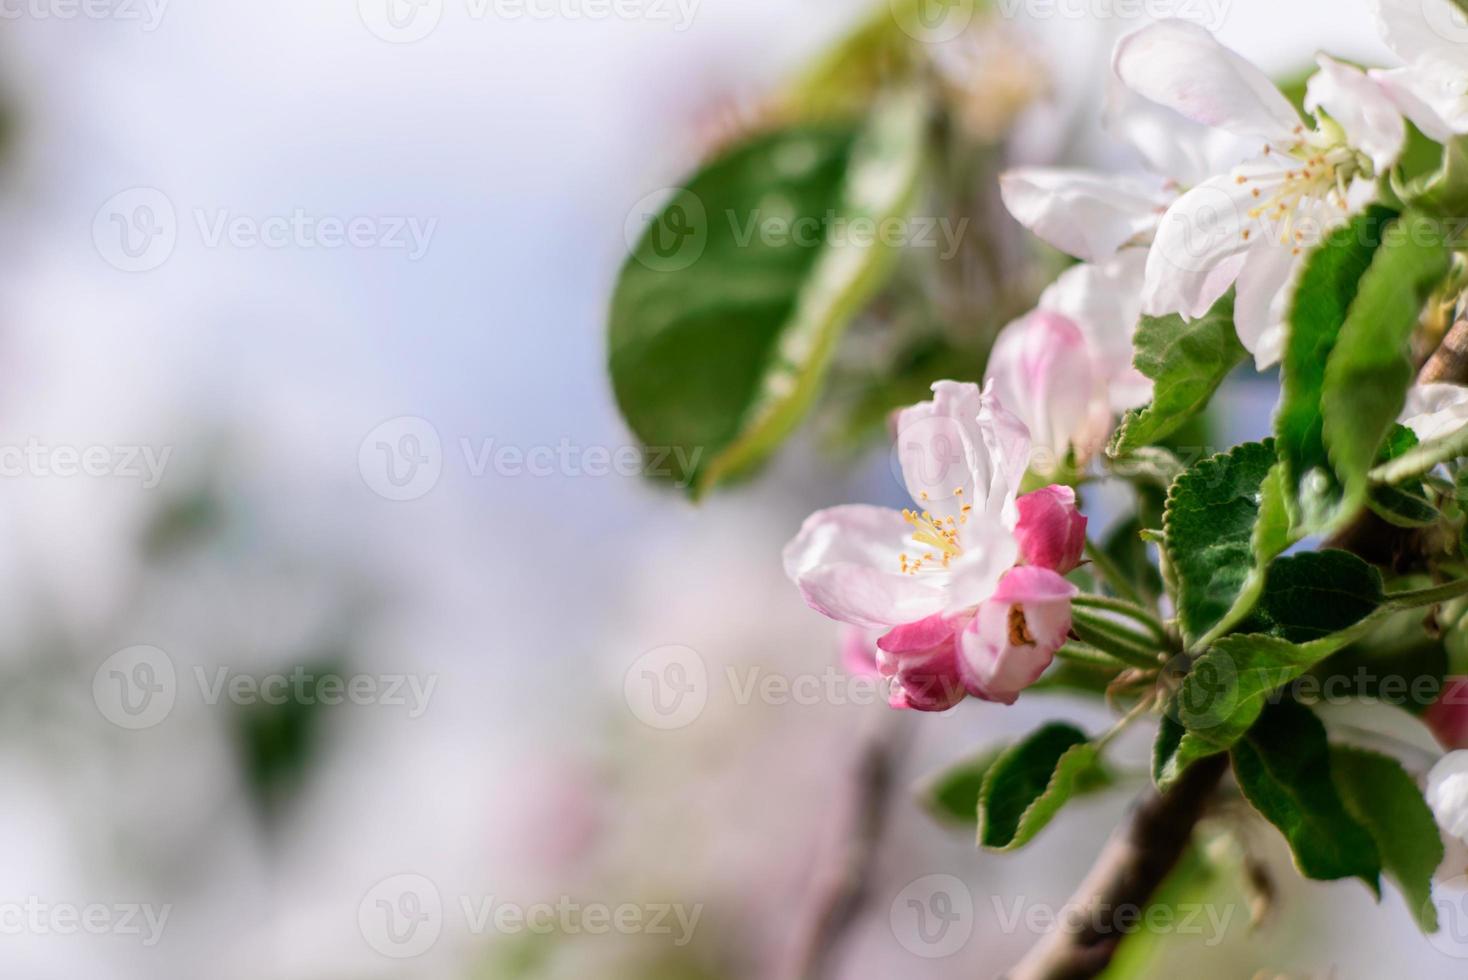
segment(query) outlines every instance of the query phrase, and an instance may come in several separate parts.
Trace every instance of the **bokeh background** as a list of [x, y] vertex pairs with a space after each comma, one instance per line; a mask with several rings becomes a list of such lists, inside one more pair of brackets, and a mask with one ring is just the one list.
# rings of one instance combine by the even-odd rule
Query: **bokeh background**
[[[477, 5], [464, 0], [14, 1], [0, 5], [5, 136], [0, 171], [0, 677], [0, 974], [20, 978], [654, 977], [716, 980], [789, 976], [851, 872], [863, 884], [825, 961], [832, 977], [996, 977], [1038, 938], [1011, 911], [1062, 903], [1142, 782], [1143, 736], [1120, 747], [1139, 766], [1119, 790], [1074, 805], [1023, 855], [978, 854], [968, 830], [940, 827], [913, 800], [924, 775], [1047, 716], [1100, 724], [1096, 705], [1038, 693], [1011, 709], [969, 702], [944, 716], [896, 716], [839, 674], [836, 628], [807, 610], [779, 571], [779, 550], [809, 510], [839, 502], [898, 500], [884, 448], [835, 458], [799, 438], [760, 481], [694, 505], [615, 466], [629, 447], [605, 378], [604, 317], [612, 284], [647, 195], [676, 183], [719, 130], [866, 11], [852, 0], [708, 0]], [[1170, 938], [1155, 976], [1461, 977], [1464, 965], [1419, 937], [1398, 896], [1284, 876], [1273, 921], [1249, 933], [1241, 894], [1220, 882], [1215, 903], [1234, 910], [1227, 934]], [[1297, 71], [1316, 50], [1385, 63], [1364, 0], [1203, 0], [1144, 8], [1194, 15], [1270, 71]], [[1119, 3], [1003, 4], [1055, 77], [1024, 146], [1054, 156], [1056, 118], [1093, 118], [1111, 39], [1135, 24]], [[668, 724], [642, 680], [672, 664], [701, 668], [698, 703]], [[1264, 430], [1272, 392], [1267, 379], [1228, 390], [1218, 424], [1239, 439]], [[893, 767], [881, 838], [864, 844], [858, 788], [873, 757]], [[935, 874], [959, 901], [940, 949], [918, 935], [907, 899], [930, 900]], [[539, 906], [578, 909], [534, 930], [514, 918]], [[594, 929], [594, 908], [624, 913], [630, 926]], [[797, 686], [788, 694], [741, 694], [766, 678]], [[1066, 152], [1112, 158], [1098, 137]], [[327, 678], [357, 691], [333, 705]]]

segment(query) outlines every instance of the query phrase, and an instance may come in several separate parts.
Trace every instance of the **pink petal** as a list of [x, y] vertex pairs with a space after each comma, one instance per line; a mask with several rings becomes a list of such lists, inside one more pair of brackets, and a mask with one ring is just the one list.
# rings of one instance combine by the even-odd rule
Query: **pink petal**
[[1443, 747], [1449, 750], [1468, 749], [1468, 676], [1447, 677], [1442, 694], [1437, 701], [1428, 708], [1423, 719]]
[[958, 703], [967, 693], [959, 668], [956, 630], [967, 624], [965, 619], [954, 620], [941, 616], [933, 616], [921, 621], [898, 627], [878, 640], [882, 673], [893, 678], [889, 699], [891, 706], [924, 711], [943, 711]]
[[1070, 318], [1041, 308], [1007, 326], [1000, 335], [989, 358], [987, 377], [997, 398], [1027, 426], [1037, 451], [1032, 464], [1038, 472], [1053, 472], [1073, 445], [1079, 447], [1092, 430], [1093, 404], [1107, 396], [1083, 333]]

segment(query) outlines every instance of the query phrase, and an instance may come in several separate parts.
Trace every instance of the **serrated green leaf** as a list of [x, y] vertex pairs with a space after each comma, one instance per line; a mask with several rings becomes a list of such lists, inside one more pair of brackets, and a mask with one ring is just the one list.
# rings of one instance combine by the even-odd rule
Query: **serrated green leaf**
[[1390, 458], [1374, 469], [1370, 475], [1373, 480], [1383, 484], [1394, 484], [1406, 479], [1429, 472], [1438, 465], [1468, 455], [1468, 425], [1454, 431], [1420, 444]]
[[1241, 444], [1229, 453], [1200, 461], [1175, 481], [1169, 493], [1164, 520], [1166, 553], [1177, 581], [1178, 616], [1186, 644], [1192, 649], [1220, 634], [1245, 613], [1262, 586], [1264, 563], [1288, 546], [1287, 518], [1280, 500], [1279, 475], [1272, 473], [1277, 459], [1271, 442]]
[[653, 219], [621, 272], [610, 315], [610, 363], [614, 390], [624, 418], [645, 445], [663, 450], [673, 479], [696, 494], [753, 469], [789, 434], [814, 399], [840, 333], [883, 281], [895, 250], [878, 236], [858, 235], [853, 229], [905, 215], [914, 195], [922, 163], [927, 106], [922, 97], [905, 93], [885, 100], [862, 129], [841, 125], [800, 126], [764, 135], [738, 146], [700, 171]]
[[1068, 724], [1050, 723], [1006, 751], [988, 771], [980, 794], [978, 840], [982, 847], [1003, 851], [1018, 849], [1034, 837], [1055, 815], [1085, 781], [1087, 771], [1097, 767], [1099, 752], [1082, 731]]
[[1358, 283], [1370, 266], [1388, 224], [1396, 215], [1391, 209], [1378, 205], [1370, 208], [1330, 234], [1307, 258], [1289, 311], [1281, 369], [1281, 399], [1275, 422], [1276, 446], [1285, 467], [1285, 483], [1294, 526], [1309, 531], [1320, 531], [1335, 517], [1344, 494], [1327, 457], [1323, 436], [1322, 397], [1326, 382], [1326, 366], [1357, 293]]
[[1247, 357], [1247, 352], [1238, 340], [1233, 323], [1234, 295], [1230, 291], [1203, 316], [1186, 322], [1181, 316], [1143, 317], [1134, 336], [1134, 366], [1155, 383], [1151, 404], [1128, 411], [1108, 448], [1108, 455], [1121, 456], [1167, 437], [1204, 409], [1227, 374]]
[[1445, 854], [1434, 817], [1414, 779], [1394, 759], [1360, 748], [1338, 745], [1331, 748], [1331, 766], [1334, 782], [1353, 818], [1368, 830], [1374, 840], [1384, 872], [1396, 882], [1423, 932], [1435, 932], [1438, 926], [1436, 906], [1432, 900], [1431, 887], [1433, 876]]
[[1228, 750], [1253, 725], [1275, 692], [1360, 636], [1384, 604], [1380, 574], [1368, 564], [1345, 552], [1324, 551], [1277, 558], [1268, 568], [1259, 602], [1241, 628], [1253, 630], [1220, 638], [1193, 664], [1166, 713], [1176, 727], [1167, 731], [1168, 742], [1158, 742], [1158, 751], [1167, 750], [1154, 761], [1154, 779], [1165, 789], [1196, 760]]
[[1307, 877], [1325, 881], [1359, 876], [1379, 897], [1380, 860], [1373, 837], [1347, 810], [1332, 778], [1331, 753], [1324, 728], [1309, 710], [1288, 700], [1270, 707], [1232, 750], [1233, 771], [1244, 797], [1288, 840], [1298, 869]]
[[1450, 255], [1442, 222], [1409, 211], [1388, 228], [1385, 238], [1364, 274], [1326, 365], [1321, 398], [1323, 444], [1343, 493], [1342, 510], [1349, 514], [1367, 502], [1368, 474], [1378, 460], [1378, 451], [1399, 416], [1415, 373], [1409, 345], [1428, 296], [1448, 272]]

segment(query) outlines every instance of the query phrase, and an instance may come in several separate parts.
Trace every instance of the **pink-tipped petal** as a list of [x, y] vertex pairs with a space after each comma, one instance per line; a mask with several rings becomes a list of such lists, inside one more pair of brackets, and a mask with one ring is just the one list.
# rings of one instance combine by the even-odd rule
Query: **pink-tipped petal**
[[849, 505], [822, 510], [810, 516], [784, 551], [784, 569], [811, 607], [832, 619], [867, 629], [885, 629], [924, 618], [944, 608], [945, 590], [933, 579], [901, 574], [900, 555], [912, 548], [911, 527], [897, 510], [863, 505]]
[[1425, 712], [1423, 719], [1443, 747], [1449, 750], [1468, 749], [1468, 676], [1447, 677], [1442, 694]]

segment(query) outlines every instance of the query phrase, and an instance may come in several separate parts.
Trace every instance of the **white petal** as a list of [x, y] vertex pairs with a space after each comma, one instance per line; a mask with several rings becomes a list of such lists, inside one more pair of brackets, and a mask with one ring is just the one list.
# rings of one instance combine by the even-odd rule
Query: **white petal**
[[1253, 193], [1257, 188], [1266, 199], [1279, 171], [1270, 164], [1244, 168], [1239, 172], [1250, 179], [1240, 184], [1236, 175], [1217, 176], [1185, 193], [1165, 214], [1147, 258], [1142, 310], [1152, 315], [1179, 313], [1189, 318], [1203, 315], [1225, 293], [1242, 268], [1244, 253], [1261, 243], [1265, 229], [1250, 215], [1259, 200]]
[[1267, 242], [1250, 251], [1237, 280], [1234, 320], [1240, 343], [1254, 356], [1258, 369], [1263, 370], [1278, 362], [1282, 354], [1285, 334], [1285, 324], [1299, 271], [1303, 266], [1303, 255], [1295, 255], [1293, 246]]
[[1434, 58], [1468, 67], [1468, 21], [1451, 0], [1374, 0], [1378, 28], [1384, 41], [1404, 61], [1413, 62], [1425, 58]]
[[1149, 236], [1159, 217], [1172, 198], [1158, 182], [1053, 168], [1017, 168], [1001, 175], [999, 181], [1002, 200], [1012, 216], [1041, 239], [1068, 254], [1090, 261], [1102, 261], [1133, 240]]
[[1153, 172], [1181, 186], [1193, 186], [1259, 153], [1258, 140], [1240, 137], [1220, 129], [1202, 125], [1184, 117], [1175, 111], [1138, 95], [1113, 76], [1110, 81], [1103, 113], [1103, 125], [1106, 130], [1135, 149]]
[[1448, 753], [1429, 772], [1425, 798], [1441, 828], [1457, 839], [1468, 841], [1468, 751], [1461, 750]]
[[1078, 326], [1085, 338], [1108, 389], [1110, 408], [1118, 412], [1144, 404], [1151, 399], [1152, 382], [1133, 367], [1133, 340], [1141, 313], [1141, 294], [1145, 273], [1147, 249], [1128, 247], [1104, 264], [1080, 263], [1066, 270], [1040, 297], [1039, 307], [1066, 315]]
[[1372, 160], [1378, 173], [1384, 173], [1396, 161], [1404, 144], [1406, 132], [1401, 112], [1385, 88], [1353, 66], [1344, 65], [1322, 54], [1317, 60], [1320, 69], [1307, 83], [1306, 108], [1312, 112], [1322, 108], [1344, 128], [1349, 144], [1367, 154]]
[[994, 594], [1002, 577], [1019, 559], [1019, 544], [1012, 531], [999, 522], [981, 518], [972, 520], [962, 528], [960, 538], [965, 552], [950, 563], [946, 614], [955, 615], [978, 605]]
[[1400, 423], [1411, 429], [1421, 442], [1449, 434], [1468, 424], [1468, 387], [1449, 383], [1427, 383], [1413, 386], [1408, 392]]
[[902, 574], [899, 555], [921, 547], [911, 540], [912, 529], [898, 510], [862, 505], [848, 505], [820, 511], [807, 518], [797, 536], [784, 548], [783, 560], [786, 574], [799, 587], [808, 605], [830, 618], [868, 629], [886, 629], [925, 618], [943, 609], [947, 580], [936, 576]]
[[1428, 60], [1390, 71], [1374, 70], [1370, 73], [1372, 80], [1379, 84], [1400, 111], [1431, 139], [1443, 143], [1455, 135], [1468, 133], [1468, 98], [1464, 95], [1468, 87], [1468, 70], [1436, 61]]
[[1113, 58], [1114, 72], [1134, 91], [1199, 123], [1272, 143], [1292, 143], [1302, 122], [1294, 108], [1262, 71], [1236, 53], [1220, 44], [1206, 29], [1184, 21], [1169, 19], [1150, 25], [1119, 40]]

